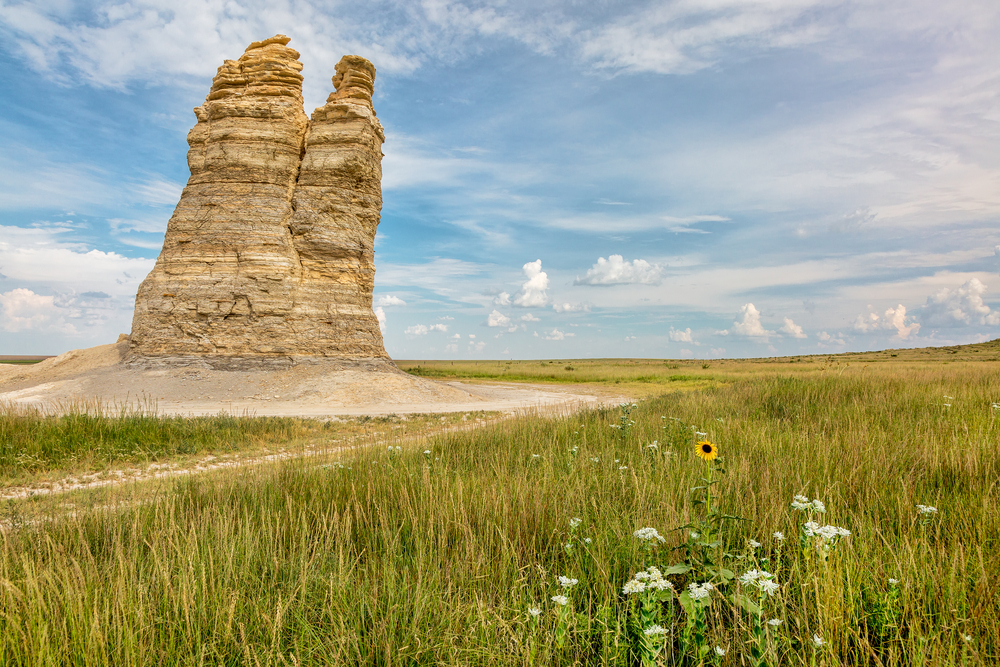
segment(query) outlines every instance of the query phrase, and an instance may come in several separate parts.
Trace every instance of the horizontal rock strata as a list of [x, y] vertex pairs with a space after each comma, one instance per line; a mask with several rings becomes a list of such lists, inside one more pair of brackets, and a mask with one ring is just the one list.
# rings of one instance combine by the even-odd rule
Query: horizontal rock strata
[[242, 57], [220, 67], [204, 105], [195, 109], [198, 122], [188, 135], [191, 176], [167, 228], [164, 245], [153, 269], [138, 290], [127, 362], [161, 362], [174, 360], [213, 359], [230, 363], [259, 361], [281, 363], [306, 359], [387, 359], [371, 300], [375, 273], [373, 246], [381, 208], [381, 145], [385, 137], [371, 103], [376, 69], [367, 59], [346, 55], [336, 67], [335, 90], [308, 120], [303, 110], [299, 54], [287, 46], [289, 39], [281, 35], [250, 45]]

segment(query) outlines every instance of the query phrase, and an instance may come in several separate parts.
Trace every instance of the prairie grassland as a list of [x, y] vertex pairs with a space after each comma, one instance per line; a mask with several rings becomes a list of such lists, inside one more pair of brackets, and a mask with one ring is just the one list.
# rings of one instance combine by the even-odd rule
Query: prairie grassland
[[[997, 508], [1000, 364], [981, 363], [852, 365], [792, 373], [784, 365], [733, 374], [701, 390], [669, 393], [628, 408], [591, 411], [567, 418], [520, 417], [469, 432], [437, 435], [415, 446], [351, 452], [339, 461], [305, 460], [184, 479], [150, 502], [131, 503], [126, 495], [103, 506], [27, 524], [3, 534], [0, 546], [0, 665], [290, 664], [621, 665], [988, 665], [1000, 660], [1000, 512]], [[673, 587], [626, 594], [622, 588], [650, 565], [658, 567]], [[801, 526], [810, 518], [851, 531], [823, 546]], [[695, 437], [718, 444], [725, 473], [695, 457]], [[797, 512], [789, 504], [799, 494], [826, 504], [824, 514]], [[701, 601], [676, 594], [707, 580], [716, 587]], [[774, 594], [758, 593], [751, 569], [779, 585]], [[634, 537], [641, 528], [654, 528], [665, 542]], [[710, 508], [703, 501], [706, 474], [712, 482]], [[936, 513], [919, 513], [916, 505], [934, 506]]]
[[34, 408], [12, 405], [0, 405], [0, 487], [54, 479], [67, 475], [97, 472], [120, 466], [182, 461], [192, 456], [204, 454], [251, 453], [278, 446], [297, 447], [377, 438], [389, 431], [400, 437], [437, 430], [474, 418], [488, 417], [487, 413], [457, 413], [446, 415], [421, 415], [347, 418], [334, 421], [286, 417], [233, 416], [228, 414], [200, 417], [158, 416], [155, 406], [109, 408], [98, 404], [79, 404], [60, 415], [46, 414]]

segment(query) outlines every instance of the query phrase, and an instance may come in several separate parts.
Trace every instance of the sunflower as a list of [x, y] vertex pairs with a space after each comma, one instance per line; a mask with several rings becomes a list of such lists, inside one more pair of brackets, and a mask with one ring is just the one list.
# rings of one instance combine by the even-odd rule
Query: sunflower
[[697, 442], [696, 454], [706, 462], [714, 460], [718, 455], [718, 447], [709, 441], [705, 440]]

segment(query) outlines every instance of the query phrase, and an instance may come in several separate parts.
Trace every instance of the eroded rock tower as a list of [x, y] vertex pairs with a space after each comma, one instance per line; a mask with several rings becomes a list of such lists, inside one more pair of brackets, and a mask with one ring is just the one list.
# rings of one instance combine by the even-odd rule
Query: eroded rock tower
[[361, 56], [345, 56], [336, 67], [333, 92], [308, 120], [303, 110], [301, 63], [283, 35], [251, 44], [240, 59], [220, 66], [204, 105], [195, 109], [197, 123], [188, 135], [190, 177], [167, 228], [163, 250], [138, 291], [127, 363], [204, 361], [234, 365], [292, 361], [309, 358], [387, 359], [372, 302], [375, 268], [373, 246], [381, 208], [381, 147], [385, 136], [371, 104], [376, 68]]

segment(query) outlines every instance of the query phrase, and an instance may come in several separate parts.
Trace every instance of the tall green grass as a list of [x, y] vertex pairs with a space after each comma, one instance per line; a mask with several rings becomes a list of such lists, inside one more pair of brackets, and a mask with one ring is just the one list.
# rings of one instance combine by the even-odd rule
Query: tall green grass
[[[772, 555], [774, 530], [789, 536], [781, 578], [782, 642], [777, 655], [787, 664], [914, 665], [993, 664], [1000, 658], [1000, 512], [997, 508], [1000, 424], [992, 403], [1000, 393], [994, 368], [832, 373], [803, 378], [765, 374], [697, 392], [679, 393], [639, 403], [627, 438], [616, 435], [617, 410], [594, 411], [563, 419], [519, 418], [472, 432], [441, 435], [411, 450], [359, 452], [333, 466], [303, 461], [187, 479], [155, 502], [82, 511], [6, 532], [0, 545], [0, 665], [401, 664], [520, 665], [635, 664], [631, 605], [621, 587], [641, 566], [671, 564], [680, 535], [670, 531], [698, 511], [689, 501], [705, 467], [693, 454], [686, 428], [695, 424], [718, 444], [729, 468], [718, 490], [724, 511], [745, 517], [724, 535], [726, 550], [741, 553], [750, 537], [762, 542], [761, 554]], [[797, 492], [825, 500], [828, 521], [852, 530], [820, 577], [797, 553], [795, 538], [801, 518], [787, 506]], [[719, 664], [744, 665], [746, 618], [729, 605], [712, 606], [709, 641], [729, 650]], [[565, 648], [553, 642], [557, 574], [581, 580], [568, 594], [575, 616]], [[657, 528], [669, 542], [647, 557], [631, 533], [645, 525]], [[936, 505], [940, 515], [927, 526], [917, 522], [915, 503]], [[890, 578], [900, 580], [896, 614], [889, 613]], [[816, 655], [808, 639], [821, 633], [829, 646]], [[646, 445], [654, 440], [677, 456], [654, 456]], [[537, 630], [528, 619], [528, 606], [544, 609]], [[573, 534], [568, 523], [573, 516], [584, 520]]]
[[15, 480], [21, 475], [54, 469], [79, 467], [98, 468], [117, 463], [132, 463], [211, 450], [236, 450], [266, 443], [285, 443], [310, 433], [322, 432], [323, 422], [290, 418], [221, 415], [187, 418], [158, 415], [154, 410], [132, 409], [109, 410], [96, 406], [83, 406], [61, 415], [44, 414], [34, 409], [8, 405], [0, 408], [0, 480]]

